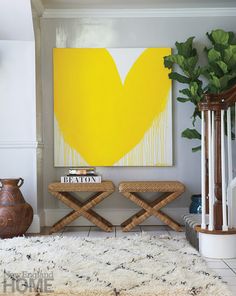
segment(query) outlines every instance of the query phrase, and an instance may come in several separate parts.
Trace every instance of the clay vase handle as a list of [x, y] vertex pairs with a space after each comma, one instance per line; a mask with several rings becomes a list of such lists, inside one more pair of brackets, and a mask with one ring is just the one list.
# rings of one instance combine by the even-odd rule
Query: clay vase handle
[[19, 188], [23, 185], [24, 181], [22, 178], [19, 178], [19, 181], [17, 185]]

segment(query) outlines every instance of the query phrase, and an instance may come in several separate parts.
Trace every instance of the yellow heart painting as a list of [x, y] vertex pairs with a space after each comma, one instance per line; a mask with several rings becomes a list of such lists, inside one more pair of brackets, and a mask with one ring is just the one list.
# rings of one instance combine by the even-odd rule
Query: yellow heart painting
[[163, 57], [171, 54], [171, 48], [55, 48], [53, 53], [54, 65], [54, 128], [55, 166], [172, 166], [172, 117], [171, 94], [171, 82], [168, 77], [169, 70], [163, 66]]

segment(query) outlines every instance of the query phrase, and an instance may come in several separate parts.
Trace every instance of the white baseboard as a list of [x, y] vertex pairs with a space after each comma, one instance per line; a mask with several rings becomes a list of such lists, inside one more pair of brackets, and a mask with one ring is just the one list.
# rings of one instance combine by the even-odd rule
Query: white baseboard
[[[127, 219], [134, 214], [140, 210], [138, 209], [116, 209], [96, 209], [95, 211], [114, 225], [119, 225]], [[70, 209], [64, 209], [58, 208], [60, 209], [44, 209], [44, 219], [42, 219], [41, 226], [51, 226], [71, 211]], [[170, 207], [163, 210], [166, 214], [182, 225], [183, 223], [182, 216], [190, 211], [187, 207], [183, 208], [174, 208]], [[89, 226], [93, 225], [92, 223], [83, 217], [80, 217], [70, 224], [72, 226]], [[164, 223], [154, 217], [150, 217], [141, 224], [144, 225], [164, 225]]]
[[[28, 230], [27, 229], [27, 233], [40, 233], [40, 222], [43, 223], [40, 221], [44, 221], [43, 216], [42, 218], [40, 213], [40, 215], [38, 214], [34, 214], [32, 223], [31, 224]], [[44, 215], [44, 212], [43, 213]]]

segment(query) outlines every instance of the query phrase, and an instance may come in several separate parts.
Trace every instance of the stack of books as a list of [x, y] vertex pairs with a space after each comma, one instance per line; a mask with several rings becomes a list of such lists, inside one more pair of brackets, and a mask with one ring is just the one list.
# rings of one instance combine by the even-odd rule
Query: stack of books
[[100, 175], [97, 175], [94, 168], [84, 168], [83, 167], [79, 168], [69, 169], [69, 174], [65, 176], [61, 176], [61, 183], [101, 183], [102, 180]]

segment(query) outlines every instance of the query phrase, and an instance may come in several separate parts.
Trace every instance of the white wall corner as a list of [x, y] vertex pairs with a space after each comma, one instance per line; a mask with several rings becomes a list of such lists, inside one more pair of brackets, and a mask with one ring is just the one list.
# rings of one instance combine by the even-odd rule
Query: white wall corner
[[33, 220], [28, 230], [27, 229], [27, 233], [40, 233], [40, 229], [41, 227], [40, 223], [42, 219], [43, 221], [43, 212], [41, 215], [41, 213], [39, 214], [34, 214], [33, 216]]
[[43, 14], [44, 10], [44, 6], [41, 0], [31, 0], [32, 12], [33, 16], [41, 17]]

